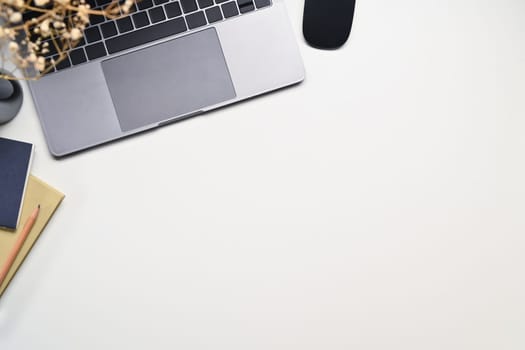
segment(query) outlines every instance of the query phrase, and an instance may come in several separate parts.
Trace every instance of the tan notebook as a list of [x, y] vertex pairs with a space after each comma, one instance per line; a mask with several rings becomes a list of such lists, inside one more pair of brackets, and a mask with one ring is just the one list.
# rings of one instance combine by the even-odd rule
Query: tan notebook
[[6, 278], [0, 288], [0, 298], [3, 293], [39, 236], [64, 197], [63, 194], [32, 175], [30, 175], [28, 181], [19, 225], [16, 231], [11, 231], [0, 229], [0, 266], [2, 266], [7, 258], [10, 251], [28, 218], [36, 207], [40, 204], [40, 213], [31, 231], [14, 262]]

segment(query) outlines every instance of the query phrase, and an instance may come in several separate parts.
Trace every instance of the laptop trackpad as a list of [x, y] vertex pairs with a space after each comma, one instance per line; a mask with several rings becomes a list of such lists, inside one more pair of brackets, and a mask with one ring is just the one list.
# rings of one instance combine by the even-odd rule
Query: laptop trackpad
[[205, 30], [108, 60], [102, 62], [102, 67], [117, 114], [122, 131], [128, 131], [201, 110], [206, 107], [232, 99], [236, 96], [233, 85], [215, 28]]

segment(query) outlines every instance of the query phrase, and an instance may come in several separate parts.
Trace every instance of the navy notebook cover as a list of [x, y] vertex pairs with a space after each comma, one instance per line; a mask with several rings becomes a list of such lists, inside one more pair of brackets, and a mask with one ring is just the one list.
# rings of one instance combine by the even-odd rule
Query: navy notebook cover
[[33, 145], [28, 143], [2, 138], [0, 136], [0, 226], [10, 229], [16, 229], [18, 223], [30, 166], [33, 152]]

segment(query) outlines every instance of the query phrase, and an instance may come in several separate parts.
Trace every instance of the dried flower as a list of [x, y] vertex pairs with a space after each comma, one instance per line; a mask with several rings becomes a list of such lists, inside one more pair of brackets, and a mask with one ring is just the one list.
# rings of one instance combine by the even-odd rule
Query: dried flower
[[[53, 70], [54, 66], [67, 56], [67, 52], [82, 39], [84, 31], [89, 25], [90, 16], [104, 16], [108, 18], [114, 18], [126, 15], [131, 11], [135, 2], [131, 0], [114, 0], [102, 9], [93, 10], [86, 0], [0, 0], [0, 45], [8, 50], [4, 54], [0, 47], [0, 58], [4, 64], [15, 66], [12, 73], [19, 72], [15, 79], [35, 79]], [[8, 75], [0, 75], [0, 78], [14, 79]], [[48, 55], [51, 52], [57, 52], [55, 56]]]
[[34, 4], [39, 7], [43, 7], [47, 5], [50, 1], [51, 0], [34, 0]]
[[10, 43], [9, 41], [9, 45], [8, 48], [11, 53], [16, 53], [18, 51], [19, 47], [19, 45], [15, 42], [11, 41]]
[[14, 23], [16, 23], [21, 22], [22, 18], [22, 14], [19, 12], [13, 12], [9, 17], [9, 22]]
[[75, 41], [80, 40], [82, 37], [82, 32], [77, 28], [73, 28], [70, 33], [70, 38]]

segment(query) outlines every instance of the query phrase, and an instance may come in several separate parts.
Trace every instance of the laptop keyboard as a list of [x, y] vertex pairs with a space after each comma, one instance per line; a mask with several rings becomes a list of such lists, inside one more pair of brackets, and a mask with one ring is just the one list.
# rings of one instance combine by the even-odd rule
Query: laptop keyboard
[[[136, 4], [136, 10], [126, 17], [115, 19], [108, 19], [102, 16], [92, 16], [89, 27], [85, 30], [83, 39], [69, 54], [65, 59], [56, 65], [55, 71], [61, 70], [141, 45], [153, 41], [205, 26], [267, 7], [272, 5], [272, 0], [142, 0]], [[101, 6], [108, 4], [111, 0], [89, 0], [90, 4], [96, 1], [96, 5]], [[52, 49], [48, 56], [57, 58], [56, 53]]]

